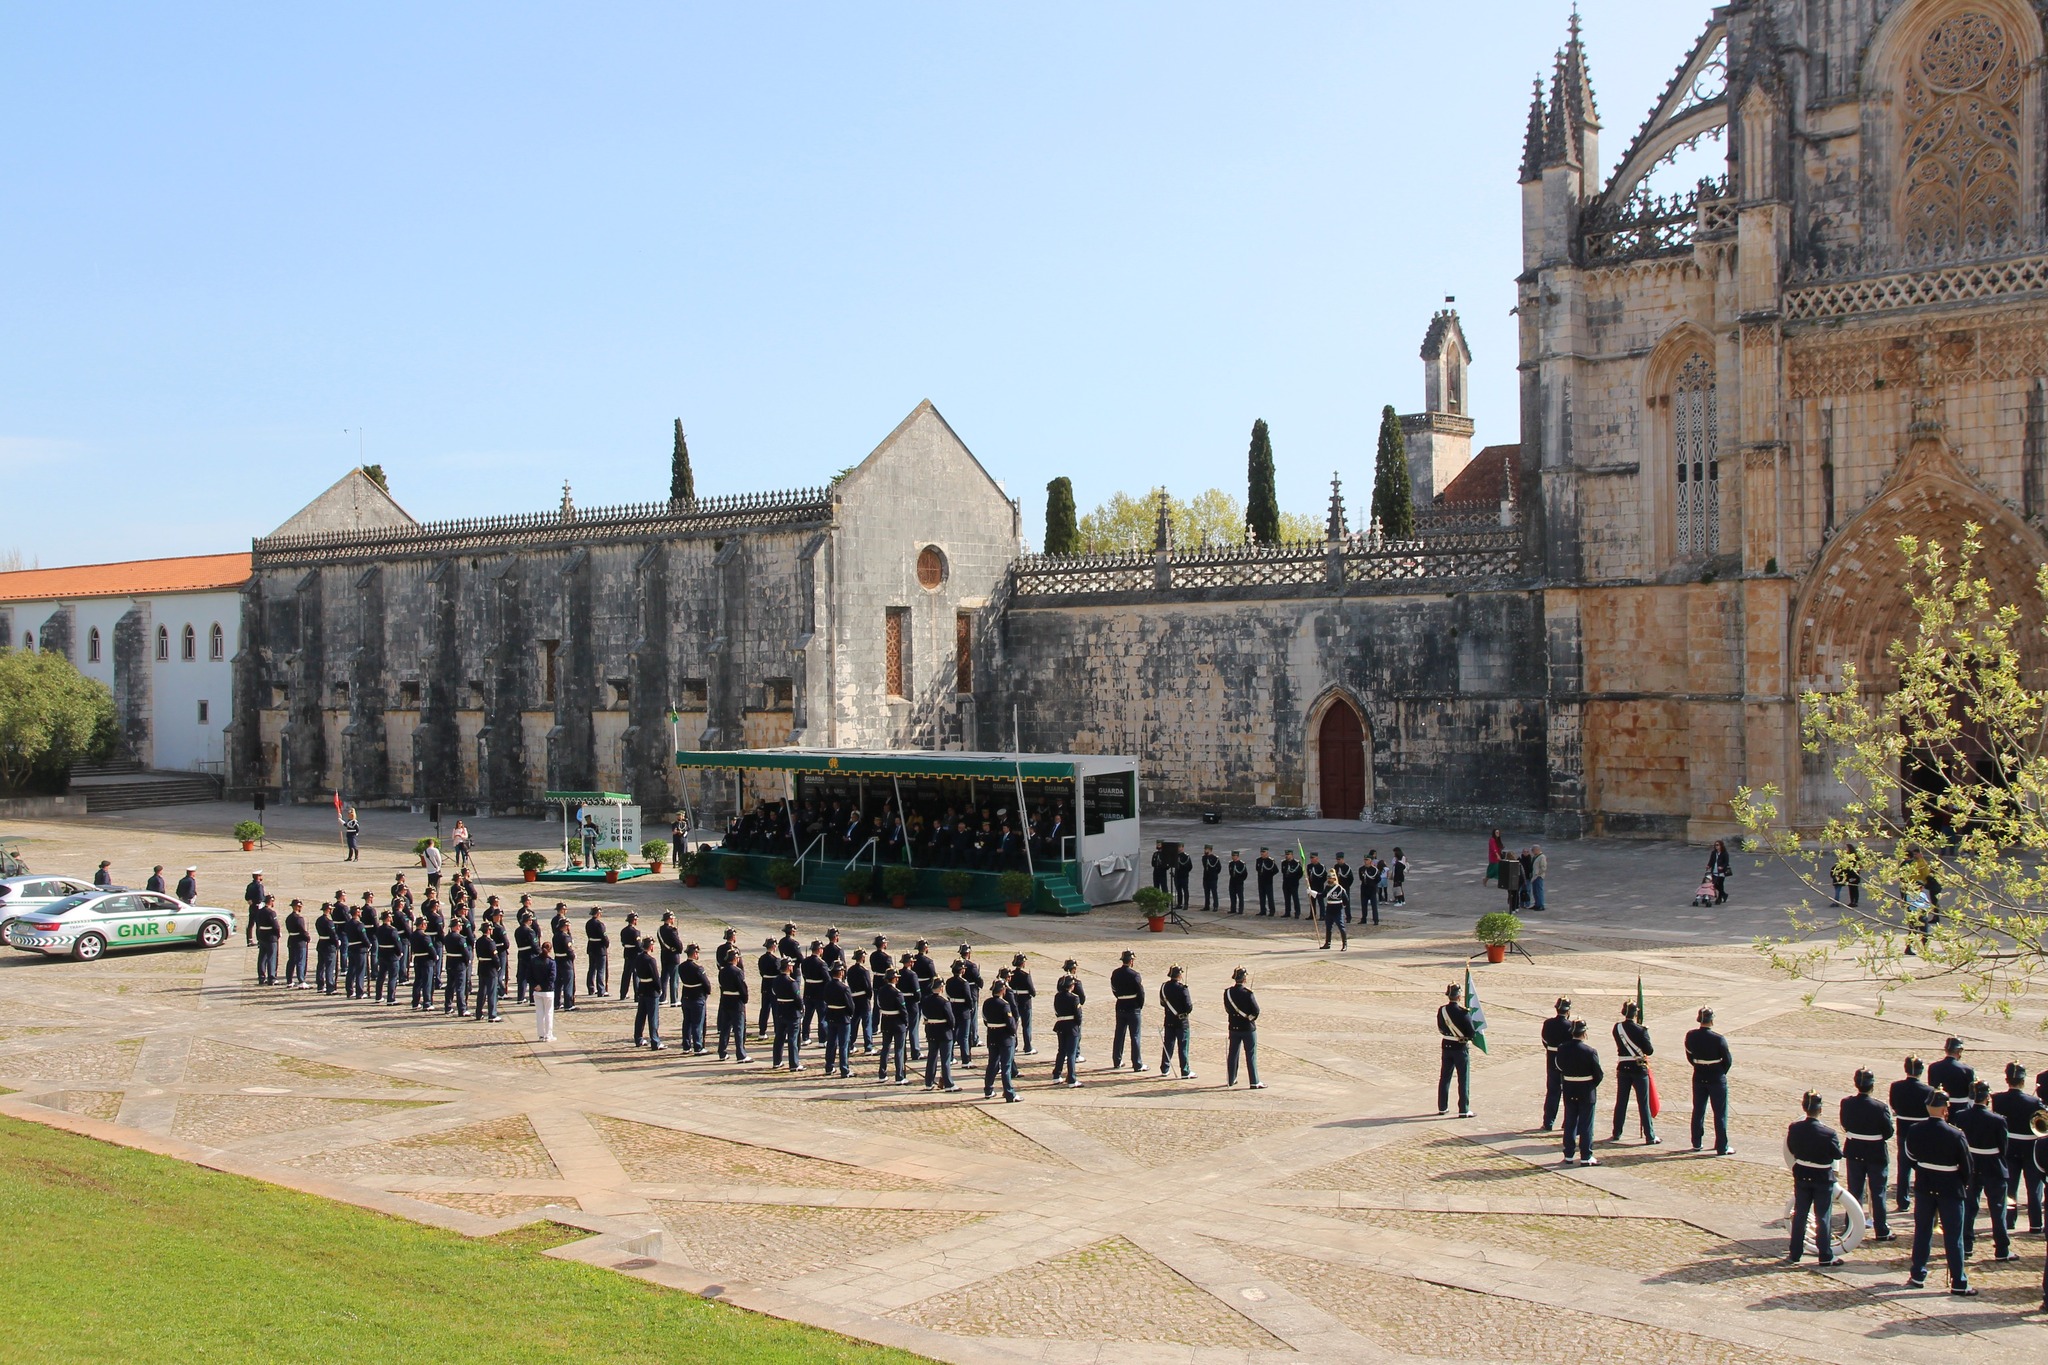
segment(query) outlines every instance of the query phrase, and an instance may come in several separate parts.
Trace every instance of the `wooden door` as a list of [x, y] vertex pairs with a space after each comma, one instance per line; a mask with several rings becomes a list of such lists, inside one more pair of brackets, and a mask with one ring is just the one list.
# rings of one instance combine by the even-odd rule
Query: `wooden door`
[[1363, 727], [1357, 714], [1347, 703], [1339, 702], [1330, 707], [1321, 722], [1318, 739], [1321, 815], [1329, 819], [1358, 819], [1365, 809], [1365, 764]]

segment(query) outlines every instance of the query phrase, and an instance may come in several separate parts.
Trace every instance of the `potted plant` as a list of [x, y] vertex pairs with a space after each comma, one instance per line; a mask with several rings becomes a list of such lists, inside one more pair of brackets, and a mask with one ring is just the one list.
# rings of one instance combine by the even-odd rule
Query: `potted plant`
[[942, 888], [946, 895], [948, 909], [957, 911], [962, 908], [964, 897], [973, 885], [973, 874], [960, 870], [948, 870], [940, 878]]
[[861, 904], [862, 896], [869, 887], [872, 877], [870, 870], [855, 868], [846, 870], [841, 876], [839, 886], [846, 905], [857, 906]]
[[425, 837], [416, 841], [413, 847], [413, 852], [418, 864], [424, 866], [424, 853], [427, 848], [434, 845], [438, 842], [432, 837]]
[[547, 867], [549, 859], [546, 855], [537, 851], [523, 851], [517, 857], [517, 864], [521, 871], [526, 882], [536, 882], [539, 873]]
[[233, 837], [240, 842], [243, 852], [252, 851], [257, 841], [265, 837], [265, 829], [263, 825], [253, 820], [244, 820], [237, 823], [232, 830]]
[[740, 855], [728, 854], [719, 859], [719, 871], [723, 879], [725, 887], [728, 891], [737, 891], [748, 866], [746, 859]]
[[1172, 899], [1167, 892], [1157, 887], [1143, 887], [1136, 892], [1133, 899], [1147, 919], [1149, 931], [1156, 933], [1164, 933], [1167, 914]]
[[892, 907], [900, 909], [904, 907], [910, 894], [915, 890], [918, 874], [914, 867], [897, 863], [885, 869], [883, 876], [884, 889], [889, 897]]
[[624, 848], [605, 848], [597, 851], [595, 862], [605, 870], [605, 882], [614, 883], [619, 880], [619, 873], [630, 863], [630, 856]]
[[702, 853], [685, 851], [677, 857], [676, 862], [681, 881], [687, 887], [699, 886], [708, 856]]
[[790, 900], [801, 880], [799, 870], [793, 862], [787, 859], [777, 859], [769, 864], [766, 870], [767, 878], [774, 887], [779, 899]]
[[1522, 921], [1514, 914], [1502, 910], [1481, 915], [1475, 927], [1475, 937], [1486, 947], [1487, 961], [1497, 964], [1503, 962], [1507, 945], [1517, 942], [1523, 927]]
[[1035, 890], [1035, 879], [1028, 873], [1017, 870], [1003, 873], [999, 881], [999, 894], [1005, 906], [1005, 914], [1014, 917], [1021, 915], [1025, 904], [1033, 897]]
[[670, 852], [670, 844], [667, 840], [654, 839], [643, 842], [640, 850], [642, 858], [649, 863], [651, 872], [658, 875], [661, 871], [664, 863]]

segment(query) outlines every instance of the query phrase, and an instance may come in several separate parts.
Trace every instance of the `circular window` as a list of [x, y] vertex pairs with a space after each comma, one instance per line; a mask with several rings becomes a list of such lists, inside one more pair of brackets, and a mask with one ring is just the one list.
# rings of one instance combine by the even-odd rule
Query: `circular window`
[[917, 560], [917, 575], [919, 583], [927, 590], [935, 590], [943, 585], [947, 576], [947, 563], [943, 552], [935, 546], [927, 546], [920, 553]]

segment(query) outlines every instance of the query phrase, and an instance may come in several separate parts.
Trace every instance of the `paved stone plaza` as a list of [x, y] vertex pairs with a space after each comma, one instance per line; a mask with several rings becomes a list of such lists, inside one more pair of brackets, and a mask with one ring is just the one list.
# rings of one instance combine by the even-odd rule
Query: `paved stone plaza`
[[[1937, 1055], [1942, 1035], [1924, 1002], [1873, 1018], [1868, 991], [1843, 984], [1803, 1011], [1800, 985], [1774, 979], [1748, 941], [1779, 926], [1790, 879], [1740, 866], [1728, 908], [1688, 908], [1704, 853], [1664, 845], [1554, 844], [1548, 915], [1531, 917], [1534, 962], [1476, 969], [1494, 1048], [1474, 1061], [1475, 1120], [1436, 1118], [1433, 1010], [1472, 949], [1469, 926], [1498, 896], [1480, 883], [1482, 838], [1308, 824], [1197, 829], [1160, 820], [1147, 831], [1246, 848], [1299, 838], [1326, 854], [1403, 844], [1414, 862], [1409, 902], [1343, 952], [1320, 952], [1302, 924], [1193, 914], [1193, 936], [1142, 934], [1127, 909], [1072, 920], [795, 906], [805, 938], [836, 921], [854, 946], [878, 930], [946, 950], [971, 941], [986, 970], [1025, 950], [1047, 996], [1063, 956], [1079, 957], [1091, 996], [1081, 1090], [1049, 1089], [1050, 1046], [1027, 1060], [1023, 1104], [980, 1103], [977, 1072], [959, 1097], [822, 1077], [634, 1050], [629, 1008], [604, 1000], [557, 1019], [558, 1042], [537, 1046], [526, 1010], [495, 1026], [253, 986], [253, 955], [242, 948], [118, 953], [90, 966], [7, 953], [0, 968], [1, 1110], [468, 1232], [488, 1232], [544, 1215], [596, 1234], [561, 1254], [952, 1361], [1227, 1361], [1291, 1352], [1300, 1360], [1952, 1361], [1966, 1333], [2015, 1360], [2048, 1350], [2038, 1315], [2043, 1239], [2021, 1236], [2021, 1263], [1974, 1266], [1977, 1300], [1903, 1289], [1906, 1241], [1861, 1249], [1841, 1270], [1783, 1269], [1781, 1137], [1805, 1086], [1839, 1097], [1859, 1062], [1889, 1081], [1905, 1051]], [[86, 872], [103, 856], [133, 885], [156, 863], [200, 865], [205, 902], [232, 905], [255, 865], [283, 897], [388, 888], [421, 824], [398, 813], [367, 813], [363, 863], [343, 869], [330, 813], [312, 807], [269, 812], [274, 843], [245, 856], [224, 835], [240, 810], [213, 804], [9, 828], [34, 869]], [[1641, 972], [1667, 1101], [1660, 1148], [1600, 1145], [1601, 1167], [1565, 1170], [1536, 1126], [1543, 1082], [1535, 1029], [1554, 995], [1569, 992], [1602, 1040]], [[1196, 1081], [1110, 1073], [1106, 973], [1129, 945], [1153, 989], [1173, 961], [1189, 967], [1198, 1003]], [[1682, 1032], [1710, 1001], [1734, 1047], [1734, 1158], [1688, 1156]], [[681, 887], [665, 875], [607, 889], [606, 905], [677, 912], [687, 936], [709, 948], [730, 922], [751, 954], [791, 908], [766, 896]], [[1262, 1004], [1263, 1093], [1223, 1089], [1220, 992], [1235, 965], [1250, 967]], [[485, 888], [513, 899], [515, 852], [547, 841], [545, 823], [477, 820]], [[1981, 1074], [2010, 1057], [2048, 1068], [2048, 1042], [1962, 1021]]]

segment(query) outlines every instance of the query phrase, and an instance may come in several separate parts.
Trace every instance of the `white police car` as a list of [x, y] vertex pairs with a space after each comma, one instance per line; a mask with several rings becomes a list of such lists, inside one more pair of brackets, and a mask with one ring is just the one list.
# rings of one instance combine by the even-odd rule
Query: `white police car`
[[0, 880], [0, 945], [8, 942], [13, 921], [62, 899], [81, 894], [125, 888], [95, 887], [89, 878], [21, 875]]
[[8, 941], [13, 948], [49, 955], [69, 955], [88, 962], [98, 958], [109, 949], [187, 941], [203, 948], [216, 948], [229, 940], [235, 928], [235, 914], [224, 909], [187, 905], [159, 892], [103, 890], [71, 896], [28, 912], [10, 922]]

